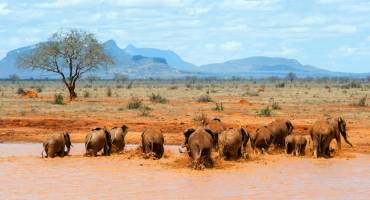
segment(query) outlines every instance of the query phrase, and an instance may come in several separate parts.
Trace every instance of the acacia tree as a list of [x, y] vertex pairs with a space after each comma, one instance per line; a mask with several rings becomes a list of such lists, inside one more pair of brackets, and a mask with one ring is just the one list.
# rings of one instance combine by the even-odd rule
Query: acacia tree
[[54, 33], [49, 41], [39, 44], [37, 48], [29, 54], [18, 59], [18, 66], [25, 68], [38, 69], [56, 73], [60, 75], [62, 80], [69, 92], [71, 101], [77, 97], [75, 90], [77, 81], [81, 78], [83, 74], [87, 72], [109, 64], [113, 64], [113, 60], [108, 55], [104, 53], [102, 44], [99, 43], [93, 34], [77, 30], [70, 30], [70, 31]]
[[295, 73], [291, 72], [289, 72], [286, 77], [286, 79], [290, 81], [291, 82], [292, 82], [297, 79], [297, 77]]

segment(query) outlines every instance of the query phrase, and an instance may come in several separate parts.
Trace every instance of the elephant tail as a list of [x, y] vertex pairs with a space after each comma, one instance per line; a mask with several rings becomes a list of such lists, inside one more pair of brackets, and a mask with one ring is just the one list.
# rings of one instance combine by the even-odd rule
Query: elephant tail
[[48, 150], [48, 144], [47, 143], [43, 143], [43, 151], [41, 153], [42, 158], [44, 158], [44, 151], [45, 153], [45, 157], [47, 157], [47, 153], [46, 153]]
[[88, 145], [90, 142], [92, 138], [91, 134], [89, 137], [88, 135], [88, 138], [85, 142], [85, 149], [87, 150]]

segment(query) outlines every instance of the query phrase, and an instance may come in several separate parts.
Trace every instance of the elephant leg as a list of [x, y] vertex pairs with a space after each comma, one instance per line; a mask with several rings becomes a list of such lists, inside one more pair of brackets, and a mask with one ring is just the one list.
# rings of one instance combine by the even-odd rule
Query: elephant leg
[[49, 147], [47, 152], [47, 156], [53, 158], [55, 157], [55, 153], [52, 147]]
[[64, 157], [65, 155], [65, 153], [63, 149], [62, 151], [57, 154], [61, 157]]
[[316, 158], [318, 157], [319, 145], [317, 139], [313, 139], [313, 157]]

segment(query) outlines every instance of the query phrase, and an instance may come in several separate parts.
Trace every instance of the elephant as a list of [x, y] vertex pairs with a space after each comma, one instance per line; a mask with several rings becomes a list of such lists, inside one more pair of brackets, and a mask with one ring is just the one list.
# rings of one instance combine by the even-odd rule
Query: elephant
[[267, 151], [269, 148], [272, 142], [273, 138], [271, 130], [267, 127], [269, 126], [264, 126], [259, 128], [258, 128], [253, 136], [252, 135], [251, 142], [251, 146], [255, 151], [256, 149], [258, 150], [262, 153]]
[[214, 135], [214, 141], [213, 145], [216, 150], [218, 150], [218, 137], [221, 132], [225, 130], [225, 128], [223, 124], [219, 118], [214, 118], [211, 120], [209, 120], [205, 122], [204, 127], [212, 131]]
[[128, 127], [125, 125], [121, 126], [123, 127], [113, 127], [110, 132], [111, 136], [112, 144], [112, 153], [119, 153], [123, 151], [125, 146], [125, 137], [128, 131]]
[[310, 133], [313, 144], [313, 155], [316, 159], [319, 156], [329, 157], [330, 155], [330, 150], [329, 146], [331, 141], [335, 139], [337, 143], [337, 150], [340, 151], [341, 149], [341, 139], [340, 135], [342, 135], [345, 141], [348, 145], [352, 147], [353, 145], [348, 141], [347, 137], [346, 128], [346, 124], [345, 120], [341, 117], [336, 117], [338, 118], [329, 118], [325, 120], [319, 120], [314, 123], [310, 130]]
[[179, 150], [181, 154], [182, 153], [185, 152], [181, 149], [186, 148], [192, 163], [192, 167], [195, 169], [201, 169], [205, 167], [208, 168], [212, 168], [213, 166], [213, 161], [211, 157], [212, 150], [214, 142], [214, 138], [215, 134], [209, 129], [207, 129], [203, 127], [198, 127], [197, 129], [191, 128], [185, 130], [183, 134], [184, 134], [184, 142]]
[[[51, 135], [44, 143], [43, 141], [43, 146], [44, 150], [41, 153], [42, 157], [44, 157], [44, 154], [43, 154], [45, 151], [45, 157], [49, 157], [53, 158], [56, 156], [58, 156], [63, 157], [68, 155], [71, 147], [72, 147], [72, 144], [70, 138], [70, 133], [68, 132], [64, 132], [66, 133], [55, 134]], [[65, 151], [65, 146], [68, 149], [66, 150]]]
[[97, 153], [103, 149], [103, 151], [102, 155], [107, 156], [109, 156], [111, 152], [112, 148], [112, 144], [111, 135], [107, 129], [103, 128], [96, 128], [91, 130], [91, 132], [86, 135], [85, 140], [85, 147], [86, 151], [85, 156], [97, 156]]
[[224, 131], [219, 134], [219, 155], [225, 159], [228, 160], [235, 160], [243, 156], [245, 156], [245, 148], [249, 139], [249, 135], [247, 131], [243, 128], [238, 128], [240, 129], [229, 129]]
[[162, 158], [164, 151], [164, 138], [163, 134], [161, 130], [153, 129], [148, 129], [141, 133], [142, 147], [143, 152], [145, 155], [145, 157], [149, 157], [152, 156], [157, 159], [158, 159]]
[[292, 135], [288, 135], [285, 139], [285, 142], [286, 154], [292, 154], [297, 156], [301, 156], [305, 155], [305, 149], [308, 142], [306, 138], [307, 137], [305, 137], [301, 135], [296, 135], [290, 134]]
[[276, 119], [276, 120], [267, 125], [267, 126], [270, 130], [272, 135], [272, 143], [274, 146], [274, 148], [278, 148], [283, 149], [285, 146], [285, 137], [291, 134], [294, 128], [292, 124], [289, 120], [285, 119]]

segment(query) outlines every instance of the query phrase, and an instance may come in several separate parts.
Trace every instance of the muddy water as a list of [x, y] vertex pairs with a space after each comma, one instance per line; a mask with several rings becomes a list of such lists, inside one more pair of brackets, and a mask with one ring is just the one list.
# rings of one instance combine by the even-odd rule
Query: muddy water
[[185, 155], [178, 155], [175, 146], [165, 148], [170, 152], [167, 157], [161, 160], [146, 160], [136, 157], [128, 159], [121, 155], [106, 157], [85, 158], [81, 156], [84, 148], [82, 144], [76, 144], [71, 151], [72, 156], [52, 159], [40, 159], [41, 144], [0, 144], [0, 199], [149, 199], [272, 199], [368, 199], [370, 195], [370, 155], [356, 154], [350, 159], [339, 158], [329, 159], [294, 158], [283, 155], [262, 156], [260, 160], [245, 162], [226, 162], [224, 169], [218, 165], [217, 169], [198, 171], [194, 171], [181, 164], [176, 167], [173, 163], [180, 162], [183, 157], [187, 163]]

